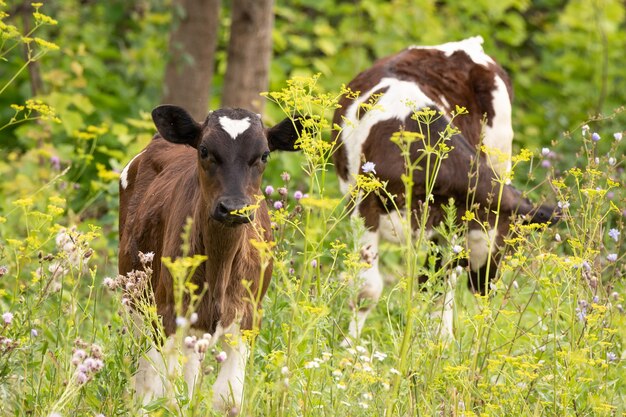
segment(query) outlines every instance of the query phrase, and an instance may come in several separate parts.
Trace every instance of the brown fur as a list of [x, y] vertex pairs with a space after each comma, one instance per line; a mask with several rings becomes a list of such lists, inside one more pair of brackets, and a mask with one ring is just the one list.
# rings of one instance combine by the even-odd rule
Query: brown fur
[[[255, 202], [255, 197], [260, 195], [261, 177], [269, 149], [293, 150], [299, 125], [287, 119], [271, 129], [264, 130], [259, 119], [255, 114], [239, 109], [219, 110], [210, 115], [203, 125], [197, 124], [183, 109], [166, 105], [155, 108], [152, 115], [161, 135], [155, 136], [145, 149], [127, 168], [128, 185], [125, 190], [120, 184], [120, 226], [119, 273], [123, 274], [141, 268], [138, 252], [154, 252], [152, 283], [158, 313], [162, 318], [166, 334], [172, 334], [176, 328], [176, 313], [174, 309], [174, 288], [171, 274], [161, 263], [161, 257], [177, 258], [181, 256], [181, 235], [187, 218], [191, 218], [190, 255], [205, 255], [208, 259], [198, 267], [191, 280], [198, 286], [198, 292], [206, 290], [197, 308], [198, 320], [193, 326], [204, 331], [213, 333], [219, 321], [223, 327], [241, 318], [241, 329], [252, 329], [254, 313], [248, 290], [241, 282], [247, 280], [252, 297], [261, 301], [270, 283], [272, 268], [271, 260], [263, 275], [260, 254], [250, 243], [251, 239], [270, 241], [272, 237], [269, 215], [265, 201], [261, 201], [250, 223], [229, 212]], [[222, 115], [239, 120], [247, 117], [251, 126], [235, 140], [219, 126]], [[220, 212], [220, 202], [229, 206]], [[189, 300], [184, 300], [187, 309]]]
[[[492, 105], [492, 92], [494, 88], [494, 76], [499, 75], [505, 83], [510, 97], [512, 97], [512, 86], [507, 73], [498, 64], [492, 64], [487, 67], [475, 63], [466, 53], [458, 51], [447, 57], [444, 52], [434, 49], [406, 49], [396, 54], [376, 61], [372, 67], [362, 72], [347, 85], [354, 92], [364, 93], [386, 77], [415, 82], [446, 114], [452, 112], [456, 105], [467, 107], [469, 114], [459, 117], [455, 122], [469, 143], [476, 147], [480, 144], [483, 117], [486, 117], [486, 125], [491, 125], [495, 112]], [[343, 180], [348, 180], [347, 156], [338, 139], [334, 155], [334, 162], [339, 175]], [[345, 96], [339, 102], [341, 107], [334, 115], [333, 124], [341, 124], [345, 109], [350, 105], [351, 99]], [[440, 96], [445, 98], [450, 108], [440, 101]]]
[[[442, 161], [433, 191], [435, 201], [432, 205], [426, 227], [430, 229], [440, 223], [445, 216], [441, 206], [447, 204], [450, 197], [455, 199], [459, 221], [467, 208], [479, 204], [478, 219], [496, 226], [496, 216], [493, 212], [498, 207], [500, 212], [496, 245], [502, 247], [513, 213], [523, 214], [536, 213], [533, 221], [548, 221], [553, 213], [554, 208], [541, 206], [538, 210], [513, 187], [505, 185], [502, 190], [502, 196], [497, 207], [500, 185], [479, 149], [483, 124], [491, 125], [497, 110], [492, 107], [496, 76], [502, 77], [511, 98], [511, 82], [503, 69], [495, 63], [486, 66], [475, 63], [465, 52], [457, 51], [448, 56], [438, 49], [407, 49], [399, 53], [379, 60], [370, 68], [359, 74], [348, 86], [353, 92], [365, 92], [370, 90], [384, 78], [392, 78], [415, 83], [424, 94], [431, 99], [444, 114], [451, 114], [457, 105], [466, 107], [469, 113], [456, 118], [454, 122], [463, 134], [453, 135], [447, 143], [452, 149]], [[396, 196], [396, 207], [403, 209], [405, 186], [400, 178], [405, 172], [404, 160], [397, 145], [390, 141], [392, 134], [401, 130], [412, 132], [429, 132], [434, 147], [449, 121], [442, 118], [427, 126], [421, 126], [409, 116], [404, 120], [393, 118], [381, 121], [372, 127], [361, 149], [363, 159], [376, 165], [376, 177], [387, 183], [386, 192]], [[371, 193], [359, 205], [358, 210], [369, 230], [376, 231], [379, 227], [379, 217], [394, 210], [394, 205]], [[420, 162], [420, 168], [413, 173], [413, 211], [410, 222], [417, 228], [419, 214], [419, 204], [426, 196], [426, 166]], [[347, 153], [342, 144], [341, 132], [337, 132], [334, 157], [335, 166], [339, 176], [346, 182], [349, 178]], [[344, 95], [334, 115], [333, 123], [340, 125], [352, 100]], [[484, 293], [485, 287], [485, 270], [472, 275], [471, 287]], [[411, 145], [411, 158], [416, 161], [425, 146], [419, 140]], [[498, 250], [493, 255], [488, 279], [495, 275], [500, 255]], [[366, 109], [359, 109], [357, 119], [361, 120]], [[471, 223], [469, 229], [481, 227], [476, 223]]]

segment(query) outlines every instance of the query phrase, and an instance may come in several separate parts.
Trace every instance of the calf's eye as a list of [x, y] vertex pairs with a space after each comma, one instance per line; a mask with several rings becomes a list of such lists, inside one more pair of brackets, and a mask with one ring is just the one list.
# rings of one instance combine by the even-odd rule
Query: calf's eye
[[202, 159], [203, 159], [207, 158], [208, 154], [208, 150], [205, 146], [201, 146], [199, 150], [200, 150], [200, 155]]
[[264, 163], [267, 163], [268, 159], [269, 159], [270, 153], [271, 152], [267, 151], [263, 153], [261, 157], [261, 161]]

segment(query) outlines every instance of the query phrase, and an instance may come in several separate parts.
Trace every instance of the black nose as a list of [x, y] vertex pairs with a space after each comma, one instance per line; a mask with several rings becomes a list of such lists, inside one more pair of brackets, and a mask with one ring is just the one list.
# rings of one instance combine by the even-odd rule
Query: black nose
[[248, 201], [241, 199], [221, 199], [216, 205], [213, 215], [214, 219], [228, 225], [235, 225], [249, 223], [254, 217], [254, 212], [246, 209], [249, 204]]

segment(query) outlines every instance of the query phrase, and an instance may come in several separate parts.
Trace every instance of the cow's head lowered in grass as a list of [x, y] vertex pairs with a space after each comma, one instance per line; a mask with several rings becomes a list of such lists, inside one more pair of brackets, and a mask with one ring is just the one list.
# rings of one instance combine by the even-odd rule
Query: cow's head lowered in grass
[[[506, 183], [510, 171], [513, 133], [512, 122], [512, 85], [506, 71], [484, 52], [481, 37], [472, 37], [462, 41], [430, 46], [413, 46], [378, 61], [355, 77], [348, 85], [349, 90], [361, 94], [347, 94], [342, 97], [334, 115], [333, 124], [340, 127], [336, 132], [336, 146], [333, 156], [342, 191], [349, 193], [357, 175], [365, 172], [363, 161], [375, 166], [375, 176], [386, 185], [386, 192], [395, 197], [395, 202], [372, 193], [357, 198], [355, 214], [363, 218], [366, 229], [362, 242], [368, 256], [370, 267], [362, 271], [358, 302], [369, 301], [356, 310], [350, 325], [349, 336], [357, 340], [369, 311], [382, 294], [383, 280], [379, 268], [378, 246], [380, 238], [407, 244], [407, 236], [420, 237], [420, 228], [425, 228], [425, 235], [434, 241], [442, 240], [436, 229], [446, 218], [445, 206], [453, 199], [460, 225], [466, 212], [478, 206], [474, 220], [467, 222], [468, 231], [462, 239], [468, 259], [465, 263], [471, 289], [485, 294], [489, 287], [489, 280], [496, 277], [510, 223], [516, 214], [531, 223], [555, 222], [559, 214], [553, 206], [532, 204], [519, 190]], [[393, 135], [400, 130], [425, 137], [411, 144], [409, 157], [413, 165], [410, 216], [407, 212], [405, 179], [406, 165], [405, 156], [393, 140]], [[433, 177], [428, 165], [431, 157], [424, 149], [438, 149], [451, 122], [461, 132], [448, 138], [446, 145], [450, 150], [442, 160], [436, 174], [431, 195], [427, 195], [427, 184]], [[448, 291], [444, 304], [442, 326], [443, 333], [453, 337], [452, 320], [453, 291]], [[432, 199], [426, 222], [421, 224], [421, 202]], [[423, 122], [415, 115], [426, 110], [438, 115]], [[458, 106], [466, 107], [468, 114], [453, 118]], [[448, 275], [451, 289], [456, 279], [455, 272]], [[441, 258], [436, 257], [435, 268], [441, 269]], [[414, 229], [412, 234], [402, 229], [409, 225]]]
[[224, 224], [232, 226], [249, 222], [255, 213], [243, 210], [256, 202], [255, 196], [259, 194], [262, 177], [271, 150], [294, 150], [294, 143], [297, 138], [297, 132], [293, 127], [293, 122], [288, 119], [270, 129], [264, 129], [259, 115], [242, 109], [221, 109], [210, 113], [203, 124], [196, 122], [186, 110], [172, 105], [161, 105], [153, 110], [152, 115], [155, 124], [162, 138], [173, 143], [189, 145], [197, 150], [199, 182], [202, 196], [208, 205], [206, 208], [212, 218]]

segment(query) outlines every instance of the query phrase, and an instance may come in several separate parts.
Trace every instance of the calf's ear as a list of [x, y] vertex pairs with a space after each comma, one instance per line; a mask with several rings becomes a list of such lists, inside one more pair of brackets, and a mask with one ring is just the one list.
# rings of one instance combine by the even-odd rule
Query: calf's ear
[[152, 110], [152, 118], [157, 129], [160, 135], [166, 140], [173, 143], [189, 145], [193, 147], [197, 147], [201, 134], [201, 125], [193, 119], [187, 111], [180, 107], [172, 105], [161, 105]]
[[300, 148], [297, 143], [301, 133], [304, 129], [302, 119], [298, 117], [293, 119], [287, 118], [270, 128], [266, 131], [268, 143], [270, 151], [278, 150], [289, 151], [295, 151]]

